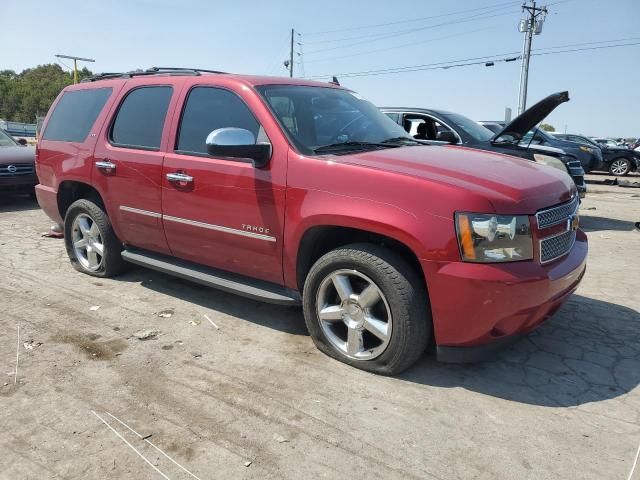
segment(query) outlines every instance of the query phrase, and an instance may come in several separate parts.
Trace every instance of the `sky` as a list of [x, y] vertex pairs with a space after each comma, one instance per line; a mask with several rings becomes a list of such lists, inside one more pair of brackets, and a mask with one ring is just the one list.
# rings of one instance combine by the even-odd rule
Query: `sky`
[[[57, 62], [56, 53], [97, 59], [86, 66], [95, 72], [129, 70], [154, 66], [195, 67], [251, 74], [288, 75], [282, 62], [288, 57], [291, 27], [296, 30], [295, 76], [320, 76], [329, 80], [332, 75], [418, 65], [461, 60], [500, 54], [502, 59], [522, 50], [523, 36], [517, 29], [522, 14], [519, 1], [496, 0], [443, 2], [439, 0], [368, 1], [324, 0], [320, 2], [293, 0], [249, 0], [239, 1], [173, 0], [0, 0], [2, 18], [16, 20], [3, 23], [3, 47], [0, 51], [0, 69], [20, 70], [41, 64]], [[569, 90], [571, 101], [558, 107], [546, 120], [558, 130], [595, 136], [640, 137], [640, 0], [549, 0], [537, 4], [549, 6], [542, 33], [533, 38], [533, 50], [560, 46], [562, 50], [626, 43], [637, 45], [536, 56], [531, 58], [528, 105], [556, 91]], [[520, 61], [495, 63], [493, 67], [478, 65], [453, 68], [343, 78], [340, 83], [380, 106], [404, 106], [446, 109], [478, 120], [498, 120], [504, 118], [505, 106], [517, 110], [520, 69]]]

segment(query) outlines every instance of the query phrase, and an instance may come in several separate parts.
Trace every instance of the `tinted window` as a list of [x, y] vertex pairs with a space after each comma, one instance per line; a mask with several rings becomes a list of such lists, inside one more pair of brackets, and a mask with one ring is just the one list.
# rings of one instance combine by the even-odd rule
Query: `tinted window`
[[172, 93], [172, 88], [167, 86], [144, 87], [133, 90], [126, 97], [119, 109], [112, 128], [111, 135], [112, 142], [121, 146], [156, 150], [160, 148], [162, 133], [165, 119]]
[[183, 113], [181, 121], [176, 150], [183, 152], [198, 153], [207, 153], [206, 138], [212, 131], [221, 128], [232, 127], [241, 128], [251, 131], [259, 141], [260, 126], [245, 103], [235, 94], [224, 89], [207, 87], [196, 87], [189, 93]]
[[71, 91], [65, 92], [52, 113], [50, 117], [43, 136], [44, 140], [50, 140], [72, 142], [84, 142], [111, 93], [111, 88], [92, 89]]

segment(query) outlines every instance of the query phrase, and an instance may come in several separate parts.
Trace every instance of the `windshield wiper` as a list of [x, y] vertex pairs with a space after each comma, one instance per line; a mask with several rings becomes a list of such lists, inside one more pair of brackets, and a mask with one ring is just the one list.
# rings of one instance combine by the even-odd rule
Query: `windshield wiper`
[[401, 146], [389, 143], [362, 142], [354, 141], [349, 141], [351, 142], [346, 142], [330, 144], [318, 147], [312, 150], [314, 153], [318, 153], [334, 151], [349, 150], [353, 150], [371, 148], [393, 148]]
[[386, 144], [393, 144], [401, 142], [409, 142], [415, 145], [428, 145], [428, 144], [412, 138], [410, 137], [398, 136], [400, 137], [395, 137], [387, 139], [381, 142], [381, 143]]

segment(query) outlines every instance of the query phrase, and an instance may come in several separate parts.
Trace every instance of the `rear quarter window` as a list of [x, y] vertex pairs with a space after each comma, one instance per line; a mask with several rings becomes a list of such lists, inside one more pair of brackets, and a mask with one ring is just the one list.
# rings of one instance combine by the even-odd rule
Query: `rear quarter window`
[[98, 88], [63, 92], [62, 98], [58, 101], [49, 119], [42, 138], [46, 140], [83, 143], [85, 140], [112, 92], [112, 88]]

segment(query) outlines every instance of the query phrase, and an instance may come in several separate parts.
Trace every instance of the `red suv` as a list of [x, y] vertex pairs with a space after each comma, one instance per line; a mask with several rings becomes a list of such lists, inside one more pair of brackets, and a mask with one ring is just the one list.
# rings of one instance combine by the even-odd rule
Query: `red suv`
[[121, 273], [127, 261], [258, 300], [283, 304], [303, 304], [305, 322], [318, 349], [357, 368], [388, 374], [398, 373], [416, 361], [433, 338], [439, 359], [471, 362], [501, 344], [531, 330], [553, 314], [578, 285], [585, 271], [588, 241], [578, 225], [579, 198], [571, 178], [559, 170], [504, 155], [453, 146], [424, 145], [356, 93], [336, 85], [292, 79], [236, 75], [198, 70], [157, 68], [125, 74], [104, 74], [63, 90], [46, 117], [37, 153], [38, 201], [54, 221], [64, 223], [66, 247], [73, 267], [92, 276], [107, 277]]

